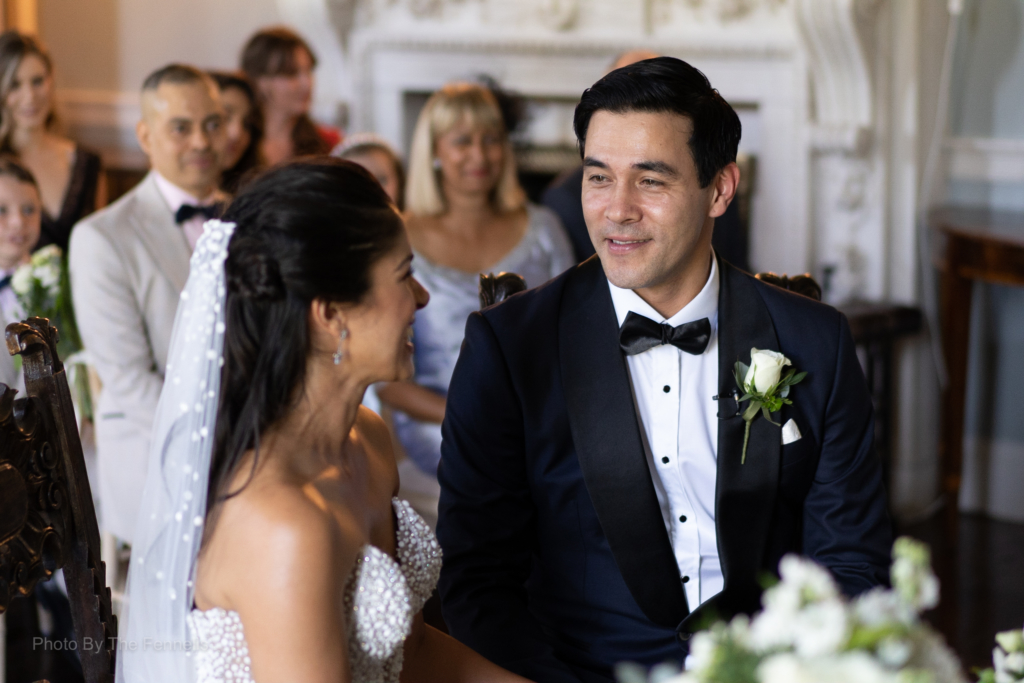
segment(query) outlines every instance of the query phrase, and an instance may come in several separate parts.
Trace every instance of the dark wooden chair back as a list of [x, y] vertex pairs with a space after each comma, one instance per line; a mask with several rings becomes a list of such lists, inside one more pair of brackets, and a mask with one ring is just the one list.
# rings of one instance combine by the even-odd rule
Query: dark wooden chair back
[[[501, 272], [496, 276], [492, 274], [480, 274], [479, 285], [481, 308], [485, 308], [499, 302], [511, 295], [526, 290], [526, 284], [522, 277], [514, 273]], [[754, 276], [759, 280], [808, 297], [820, 301], [822, 294], [822, 289], [810, 274], [804, 274], [791, 277], [770, 272], [763, 272]]]
[[11, 599], [30, 594], [37, 582], [48, 580], [58, 568], [63, 568], [83, 673], [87, 683], [109, 683], [114, 679], [117, 625], [111, 610], [110, 590], [106, 585], [104, 564], [100, 560], [100, 536], [69, 388], [62, 363], [55, 350], [59, 332], [44, 318], [31, 318], [26, 321], [7, 325], [6, 338], [9, 353], [22, 356], [27, 396], [16, 400], [14, 390], [0, 383], [0, 612], [5, 611]]
[[500, 302], [512, 295], [527, 290], [526, 282], [519, 274], [502, 272], [497, 275], [491, 274], [481, 274], [479, 278], [479, 294], [482, 309]]
[[785, 274], [779, 275], [773, 272], [763, 272], [755, 275], [756, 278], [762, 281], [807, 297], [815, 300], [820, 301], [822, 296], [822, 289], [810, 274], [807, 273], [790, 277]]

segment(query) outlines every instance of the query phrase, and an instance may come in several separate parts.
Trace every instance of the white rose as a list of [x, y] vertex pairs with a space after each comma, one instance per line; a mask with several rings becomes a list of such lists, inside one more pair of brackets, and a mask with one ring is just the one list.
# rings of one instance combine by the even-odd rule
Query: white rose
[[769, 350], [760, 350], [751, 348], [751, 363], [744, 379], [744, 387], [750, 387], [758, 392], [765, 393], [774, 387], [780, 380], [783, 367], [792, 365], [791, 361], [782, 354]]
[[60, 277], [59, 269], [51, 264], [46, 264], [46, 265], [36, 269], [36, 276], [43, 287], [49, 289], [58, 284]]
[[27, 295], [31, 288], [32, 284], [32, 268], [26, 265], [23, 265], [17, 269], [12, 278], [11, 284], [14, 291], [17, 295], [23, 296]]

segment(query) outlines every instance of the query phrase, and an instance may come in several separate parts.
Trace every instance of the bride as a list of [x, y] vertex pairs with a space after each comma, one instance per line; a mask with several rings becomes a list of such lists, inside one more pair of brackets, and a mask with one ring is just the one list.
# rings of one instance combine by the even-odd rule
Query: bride
[[400, 216], [378, 183], [357, 165], [334, 159], [298, 161], [269, 171], [239, 194], [222, 222], [211, 220], [194, 253], [175, 325], [129, 577], [126, 625], [119, 642], [117, 681], [131, 683], [198, 681], [524, 681], [424, 623], [420, 610], [436, 584], [442, 554], [431, 532], [408, 505], [394, 497], [399, 481], [388, 433], [379, 417], [359, 405], [365, 389], [373, 382], [404, 380], [413, 376], [410, 325], [429, 297], [412, 275], [412, 255]]

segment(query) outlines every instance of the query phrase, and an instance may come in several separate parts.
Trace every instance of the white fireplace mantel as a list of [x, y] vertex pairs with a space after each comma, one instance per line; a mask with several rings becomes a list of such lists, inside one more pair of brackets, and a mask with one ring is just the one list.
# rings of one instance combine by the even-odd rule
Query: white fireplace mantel
[[[872, 16], [880, 0], [516, 0], [325, 0], [333, 16], [346, 18], [337, 27], [347, 49], [348, 73], [351, 80], [353, 130], [374, 130], [402, 148], [410, 126], [404, 104], [406, 94], [430, 92], [449, 81], [489, 74], [507, 88], [531, 98], [554, 98], [570, 103], [605, 72], [616, 54], [641, 47], [684, 59], [696, 65], [740, 112], [747, 133], [741, 146], [757, 157], [751, 232], [751, 259], [753, 268], [791, 273], [832, 269], [833, 298], [870, 294], [879, 289], [871, 283], [873, 249], [885, 247], [877, 237], [885, 199], [878, 187], [885, 170], [872, 161], [876, 138], [875, 89], [866, 55], [874, 39]], [[570, 116], [562, 116], [563, 137], [571, 137]]]

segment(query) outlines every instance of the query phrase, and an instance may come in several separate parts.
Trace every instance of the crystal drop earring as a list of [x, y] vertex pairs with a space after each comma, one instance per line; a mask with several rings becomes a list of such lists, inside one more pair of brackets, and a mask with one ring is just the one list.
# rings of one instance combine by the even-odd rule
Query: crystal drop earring
[[348, 329], [343, 329], [340, 335], [338, 349], [334, 352], [333, 357], [333, 362], [335, 365], [339, 365], [342, 359], [344, 353], [342, 348], [344, 341], [348, 336]]

